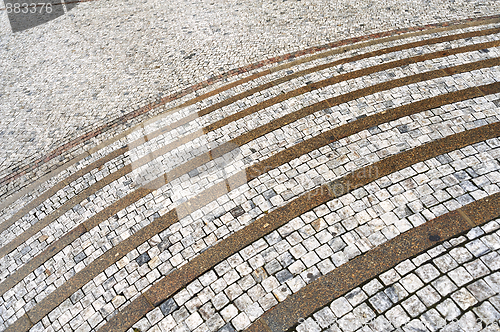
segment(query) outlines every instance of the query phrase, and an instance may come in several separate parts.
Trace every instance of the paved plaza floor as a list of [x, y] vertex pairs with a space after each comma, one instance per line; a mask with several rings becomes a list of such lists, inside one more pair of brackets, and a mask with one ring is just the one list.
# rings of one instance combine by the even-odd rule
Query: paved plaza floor
[[70, 331], [185, 332], [436, 332], [500, 332], [500, 0], [168, 0], [90, 0], [33, 6], [51, 10], [52, 15], [27, 20], [14, 5], [25, 0], [0, 0], [0, 332]]

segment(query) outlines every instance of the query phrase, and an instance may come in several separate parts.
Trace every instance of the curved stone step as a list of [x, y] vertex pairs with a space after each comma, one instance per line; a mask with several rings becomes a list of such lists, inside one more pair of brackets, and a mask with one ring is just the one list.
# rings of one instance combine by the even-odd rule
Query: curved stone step
[[[74, 240], [76, 237], [80, 236], [82, 232], [84, 229], [81, 227], [78, 228], [78, 229], [72, 232], [61, 241], [57, 243], [55, 248], [57, 247], [62, 248], [61, 244], [66, 244], [70, 242], [72, 242], [68, 240], [70, 239]], [[86, 224], [86, 229], [90, 229], [93, 228], [92, 225]], [[53, 249], [50, 249], [49, 252], [52, 252], [52, 255], [56, 253], [55, 252]], [[30, 265], [32, 270], [34, 265]], [[47, 256], [42, 254], [41, 256]]]
[[[104, 331], [125, 330], [144, 316], [155, 324], [164, 301], [172, 297], [180, 299], [195, 279], [219, 265], [231, 263], [232, 256], [289, 221], [291, 214], [304, 215], [319, 205], [403, 168], [454, 150], [474, 146], [499, 134], [498, 113], [492, 106], [498, 92], [497, 27], [405, 43], [334, 60], [321, 53], [315, 59], [324, 58], [325, 63], [319, 64], [305, 58], [281, 68], [298, 68], [309, 61], [308, 67], [291, 74], [268, 75], [269, 83], [246, 86], [243, 93], [237, 85], [278, 71], [270, 70], [251, 75], [195, 101], [186, 101], [194, 105], [210, 95], [220, 99], [210, 107], [185, 109], [169, 118], [167, 114], [142, 125], [140, 132], [125, 134], [78, 166], [47, 183], [33, 201], [0, 224], [3, 241], [13, 240], [0, 248], [1, 280], [0, 284], [2, 324], [8, 331], [71, 328], [84, 329], [84, 325]], [[397, 129], [388, 129], [388, 124], [439, 107], [452, 111], [454, 106], [480, 100], [486, 108], [436, 119], [423, 116], [422, 120], [437, 124], [447, 117], [461, 122], [455, 127], [414, 126], [412, 139], [393, 146], [386, 142], [387, 135], [399, 135], [409, 131], [408, 122]], [[137, 294], [111, 298], [112, 291], [100, 303], [104, 320], [91, 325], [83, 319], [76, 308], [85, 308], [96, 287], [100, 288], [109, 276], [117, 274], [122, 279], [138, 280], [142, 285]], [[329, 174], [308, 182], [298, 174], [291, 175], [283, 184], [290, 192], [274, 199], [279, 184], [273, 179], [284, 166], [302, 172], [304, 159], [317, 166], [325, 160], [326, 149], [339, 157], [330, 167]], [[368, 158], [364, 158], [368, 143], [361, 148], [350, 141], [366, 131], [373, 141], [384, 145]], [[413, 49], [436, 41], [449, 46], [452, 40], [458, 47], [414, 56]], [[155, 159], [172, 162], [180, 157], [183, 163], [156, 173], [149, 171]], [[356, 244], [367, 255], [384, 243], [375, 236]], [[23, 216], [41, 204], [47, 208], [36, 223]], [[141, 187], [126, 189], [122, 182], [131, 179], [131, 173], [146, 184]], [[219, 164], [220, 158], [236, 150], [235, 165], [223, 163], [223, 173]], [[405, 98], [404, 93], [420, 87], [426, 93], [415, 98]], [[387, 235], [411, 232], [401, 227], [383, 228]], [[172, 246], [172, 255], [159, 257], [158, 246]], [[194, 313], [184, 324], [195, 329], [200, 314]], [[331, 76], [333, 68], [347, 64], [347, 73]], [[273, 97], [276, 84], [283, 84], [286, 93]], [[496, 157], [497, 149], [490, 152], [484, 151], [476, 157], [486, 162], [488, 153]], [[407, 49], [390, 62], [383, 56]], [[441, 214], [442, 207], [435, 207], [425, 215]], [[251, 107], [238, 111], [237, 102], [244, 102]], [[56, 316], [71, 307], [71, 313], [58, 320]], [[66, 194], [60, 190], [74, 186], [77, 192]], [[191, 128], [186, 135], [177, 130], [187, 125]], [[474, 193], [473, 200], [480, 200], [483, 193]], [[489, 194], [496, 190], [493, 185], [484, 190]], [[164, 128], [167, 118], [177, 120]], [[468, 39], [465, 46], [458, 40], [475, 37], [479, 39]], [[74, 259], [75, 264], [64, 264], [67, 258]], [[88, 197], [88, 208], [79, 205]], [[366, 231], [361, 225], [354, 230], [359, 233]], [[180, 242], [172, 244], [163, 239], [175, 239]], [[439, 134], [429, 132], [430, 128], [438, 128]], [[80, 184], [90, 178], [93, 185]], [[235, 322], [237, 330], [247, 327]], [[57, 196], [67, 200], [56, 204]], [[349, 215], [345, 215], [343, 222], [349, 224]], [[282, 145], [278, 143], [284, 136], [287, 140]], [[194, 152], [183, 154], [186, 147]], [[448, 209], [458, 206], [449, 202]], [[264, 91], [270, 96], [257, 96]], [[479, 175], [473, 181], [483, 181]], [[297, 193], [301, 198], [291, 200]], [[217, 94], [224, 89], [228, 94]]]

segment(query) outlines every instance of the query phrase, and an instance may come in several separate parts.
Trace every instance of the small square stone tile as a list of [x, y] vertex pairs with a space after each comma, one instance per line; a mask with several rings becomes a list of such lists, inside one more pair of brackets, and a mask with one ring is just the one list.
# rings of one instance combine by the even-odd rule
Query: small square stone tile
[[448, 275], [450, 278], [456, 285], [461, 286], [473, 280], [473, 278], [467, 271], [464, 267], [458, 267], [458, 268], [449, 272]]
[[390, 298], [392, 302], [396, 304], [408, 296], [408, 292], [398, 283], [396, 283], [384, 289], [384, 293]]
[[417, 267], [410, 261], [412, 260], [406, 260], [396, 266], [395, 268], [398, 273], [403, 276], [404, 275], [405, 275], [411, 271], [412, 271]]
[[383, 288], [383, 286], [377, 279], [373, 279], [361, 288], [370, 296], [374, 294], [378, 291]]
[[387, 319], [391, 322], [393, 326], [397, 328], [410, 321], [410, 318], [406, 313], [403, 308], [399, 305], [396, 306], [388, 310], [385, 315]]
[[368, 297], [364, 291], [361, 288], [357, 287], [351, 291], [346, 294], [345, 297], [349, 302], [352, 306], [356, 306], [366, 300]]
[[415, 270], [415, 272], [420, 279], [425, 283], [428, 283], [433, 280], [437, 278], [440, 274], [439, 272], [433, 265], [429, 264], [425, 264]]
[[457, 289], [457, 287], [447, 276], [443, 276], [439, 278], [432, 282], [432, 286], [443, 296], [445, 296], [449, 294]]
[[435, 331], [441, 329], [446, 326], [446, 322], [436, 309], [433, 308], [423, 314], [422, 315], [420, 319], [431, 331]]
[[451, 295], [451, 297], [455, 302], [462, 310], [466, 310], [467, 309], [478, 302], [476, 298], [475, 298], [467, 289], [463, 288], [457, 291]]
[[414, 295], [402, 302], [402, 306], [411, 317], [416, 317], [425, 311], [426, 309], [425, 305], [423, 304], [417, 296]]
[[476, 257], [479, 257], [491, 251], [491, 249], [484, 244], [480, 239], [477, 239], [470, 242], [465, 245], [468, 250]]
[[335, 300], [331, 303], [330, 307], [333, 313], [339, 318], [341, 317], [352, 310], [353, 308], [350, 303], [349, 303], [345, 297], [342, 297]]
[[412, 273], [401, 279], [399, 282], [409, 293], [412, 293], [423, 287], [424, 284], [422, 282], [416, 275]]
[[467, 288], [477, 300], [481, 302], [496, 294], [486, 282], [482, 280], [479, 280], [467, 286]]
[[441, 298], [441, 297], [438, 293], [432, 286], [429, 285], [418, 291], [417, 292], [418, 297], [419, 297], [424, 304], [429, 307], [433, 305], [438, 302]]
[[375, 310], [380, 314], [392, 307], [392, 302], [386, 294], [382, 291], [379, 292], [369, 299], [369, 301]]

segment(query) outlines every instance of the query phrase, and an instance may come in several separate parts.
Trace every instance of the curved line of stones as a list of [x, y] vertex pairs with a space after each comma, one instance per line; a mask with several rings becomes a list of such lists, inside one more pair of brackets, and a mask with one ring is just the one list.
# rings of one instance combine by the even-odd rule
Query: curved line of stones
[[[374, 66], [382, 63], [409, 58], [413, 56], [433, 53], [437, 50], [423, 47], [421, 48], [401, 51], [352, 62], [330, 68], [301, 77], [285, 83], [278, 85], [266, 90], [261, 96], [257, 96], [240, 100], [236, 103], [220, 108], [206, 116], [201, 116], [195, 119], [187, 125], [182, 126], [182, 133], [174, 130], [168, 132], [143, 144], [140, 149], [135, 149], [136, 155], [130, 156], [133, 161], [145, 155], [150, 145], [157, 145], [152, 149], [157, 149], [165, 144], [165, 140], [170, 142], [181, 135], [188, 133], [195, 132], [217, 121], [232, 115], [238, 113], [241, 108], [246, 108], [254, 106], [268, 100], [268, 96], [275, 96], [281, 93], [286, 93], [319, 81], [332, 77], [339, 74], [351, 73], [360, 69]], [[480, 42], [487, 42], [497, 40], [498, 35], [490, 35], [483, 38], [474, 38], [463, 43], [455, 43], [457, 47], [476, 44]], [[245, 122], [246, 117], [232, 123]], [[300, 96], [307, 98], [307, 93]], [[436, 47], [438, 49], [445, 45], [440, 45]], [[387, 73], [391, 77], [393, 73]], [[426, 66], [423, 62], [421, 66]], [[453, 46], [448, 43], [447, 46]], [[233, 133], [233, 136], [238, 133]]]
[[[101, 206], [91, 206], [92, 202], [90, 202], [86, 204], [90, 206], [88, 207], [82, 211], [78, 211], [77, 215], [78, 214], [82, 215], [83, 214], [89, 217], [93, 215], [93, 213], [89, 213], [89, 209], [90, 211], [94, 210], [96, 214], [98, 212], [103, 209], [102, 208]], [[114, 199], [117, 200], [120, 196], [124, 196], [127, 192], [126, 187], [122, 181], [122, 183], [117, 189], [116, 187], [116, 191], [119, 195], [115, 195]], [[115, 190], [111, 189], [111, 195], [103, 190], [99, 191], [107, 197], [101, 197], [102, 201], [103, 201], [111, 203], [114, 201], [109, 197], [112, 196], [115, 192]], [[79, 217], [75, 215], [75, 218], [66, 218], [68, 219], [67, 224], [68, 222], [71, 227], [76, 222], [78, 222]], [[41, 232], [39, 232], [34, 236], [30, 239], [40, 238], [40, 236], [42, 236]], [[113, 186], [109, 185], [108, 185], [104, 189], [109, 186], [110, 189]], [[477, 52], [476, 52], [479, 57], [481, 53]], [[63, 233], [65, 231], [60, 231], [59, 234]], [[364, 82], [368, 81], [365, 77]], [[170, 156], [169, 160], [173, 160]], [[74, 221], [73, 222], [73, 223], [69, 221], [70, 220]], [[119, 180], [118, 180], [114, 182], [119, 182]], [[12, 227], [16, 226], [17, 225], [13, 225]], [[398, 75], [401, 76], [405, 76], [403, 75]], [[183, 159], [181, 155], [182, 161]], [[31, 242], [33, 241], [29, 241], [27, 242]], [[361, 84], [361, 82], [358, 83]], [[165, 158], [165, 156], [162, 157]], [[122, 193], [121, 195], [119, 194]], [[70, 213], [71, 215], [71, 210]], [[65, 218], [60, 218], [63, 219]]]
[[[418, 36], [401, 39], [396, 39], [394, 42], [384, 43], [389, 46], [399, 45], [405, 42], [409, 42], [419, 40], [424, 40], [427, 38], [422, 38]], [[306, 65], [314, 65], [329, 61], [327, 60], [331, 57], [322, 58], [311, 61], [304, 64], [300, 64], [296, 66], [297, 70], [302, 70], [302, 68], [307, 68]], [[467, 28], [457, 30], [459, 33], [471, 31], [476, 31], [480, 28], [493, 28], [497, 26], [497, 24], [492, 24], [484, 26]], [[377, 44], [370, 46], [366, 47], [365, 51], [369, 51], [379, 49], [382, 44]], [[117, 148], [121, 144], [126, 143], [126, 140], [121, 139], [118, 143], [115, 142]], [[444, 33], [440, 33], [444, 36], [451, 35], [453, 30], [449, 31], [444, 31]], [[216, 101], [222, 96], [224, 99], [224, 91], [220, 94], [215, 96]], [[202, 104], [207, 101], [214, 103], [208, 98], [199, 102]], [[27, 202], [26, 199], [30, 199], [28, 195], [24, 197], [24, 206]], [[358, 53], [355, 49], [354, 51], [350, 51], [345, 55], [349, 55], [351, 53]], [[245, 83], [238, 87], [239, 89], [243, 88], [244, 90], [244, 85], [250, 83]], [[138, 136], [133, 134], [141, 131], [134, 131], [130, 136]], [[90, 160], [93, 159], [88, 157], [83, 160]], [[81, 165], [89, 164], [82, 161]], [[331, 53], [337, 50], [333, 50], [325, 53]], [[143, 128], [143, 132], [147, 132], [145, 128]], [[259, 81], [259, 79], [249, 82]], [[428, 37], [428, 35], [424, 35], [423, 37]], [[231, 89], [227, 91], [231, 93]], [[158, 122], [162, 122], [161, 118]], [[322, 53], [318, 55], [323, 56]], [[163, 117], [168, 118], [166, 115]], [[282, 76], [281, 74], [277, 76]], [[327, 61], [320, 61], [325, 60]], [[272, 75], [273, 73], [269, 74]]]
[[[146, 220], [141, 226], [137, 225], [136, 224], [136, 228], [139, 227], [139, 228], [143, 226], [148, 223], [149, 223], [148, 217], [149, 217], [155, 212], [150, 212], [156, 210], [151, 208], [151, 206], [149, 206], [150, 209], [147, 209], [147, 215], [142, 217]], [[341, 120], [345, 117], [341, 115], [342, 110], [340, 108], [340, 112], [335, 112], [337, 113], [333, 115], [338, 115]], [[351, 116], [346, 116], [348, 117], [341, 121], [345, 123], [346, 122], [350, 120], [349, 117]], [[145, 202], [143, 201], [139, 201], [136, 205], [136, 206], [140, 206]], [[429, 90], [430, 94], [438, 94], [442, 92], [430, 91]], [[130, 227], [132, 223], [136, 223], [134, 222], [136, 221], [132, 220], [128, 223]], [[12, 266], [16, 266], [13, 261], [9, 264], [12, 268]], [[319, 117], [325, 116], [324, 115], [324, 113], [319, 112]], [[476, 75], [479, 77], [483, 77], [485, 75]], [[166, 208], [168, 209], [163, 209], [163, 211], [170, 209], [170, 207]], [[128, 209], [129, 214], [133, 210]], [[141, 221], [141, 219], [136, 219], [137, 221]], [[373, 99], [377, 100], [380, 98], [375, 98]], [[121, 213], [119, 213], [119, 217], [121, 217]], [[397, 95], [400, 92], [396, 92]], [[160, 204], [164, 205], [164, 202]], [[124, 215], [124, 213], [126, 211], [122, 211]], [[446, 90], [443, 91], [446, 92]], [[161, 210], [160, 213], [162, 213]], [[334, 124], [337, 125], [339, 124]]]
[[[104, 165], [101, 170], [89, 177], [91, 178], [85, 180], [89, 183], [79, 184], [82, 182], [81, 178], [75, 181], [67, 187], [71, 190], [71, 195], [75, 189], [75, 194], [82, 190], [99, 180], [104, 176], [112, 172]], [[44, 209], [37, 208], [38, 218], [33, 218], [34, 210], [31, 211], [31, 215], [32, 216], [28, 215], [23, 218], [25, 222], [32, 223], [37, 221], [35, 220], [45, 217]], [[54, 205], [54, 200], [66, 199], [66, 197], [52, 197], [49, 201], [50, 205], [47, 209], [50, 211], [59, 207]], [[118, 166], [113, 163], [108, 163], [111, 170], [120, 168], [124, 165], [129, 163], [122, 160], [118, 160]], [[147, 149], [153, 142], [158, 143], [158, 140], [154, 139], [144, 143], [140, 150]], [[22, 225], [13, 225], [10, 229], [16, 229], [18, 232], [22, 229], [27, 227]], [[164, 135], [161, 135], [161, 141], [154, 147], [157, 149], [164, 144]], [[175, 132], [172, 136], [172, 138], [178, 137], [181, 133], [173, 131]], [[343, 68], [343, 72], [344, 71], [350, 72], [352, 70], [347, 69]], [[365, 64], [360, 64], [359, 67], [366, 67]], [[183, 127], [183, 132], [190, 132]], [[229, 114], [225, 114], [225, 116], [229, 115], [235, 112], [230, 112]], [[220, 115], [216, 117], [218, 118], [225, 117]], [[373, 61], [378, 62], [376, 57]], [[60, 194], [64, 195], [65, 193], [61, 191]], [[490, 41], [490, 37], [485, 39]], [[78, 188], [69, 188], [76, 186]], [[476, 42], [476, 39], [471, 41]], [[206, 124], [210, 123], [209, 120]], [[193, 127], [192, 125], [189, 127]], [[148, 166], [144, 166], [144, 168]]]
[[[257, 241], [221, 263], [173, 296], [174, 303], [169, 299], [162, 307], [150, 312], [143, 321], [133, 326], [145, 331], [145, 320], [155, 323], [166, 316], [168, 306], [183, 307], [175, 320], [181, 325], [184, 319], [192, 319], [187, 323], [190, 330], [195, 330], [190, 321], [201, 322], [199, 314], [211, 324], [210, 330], [215, 331], [235, 319], [234, 325], [237, 330], [242, 330], [273, 306], [312, 281], [365, 252], [418, 225], [469, 203], [500, 191], [496, 183], [500, 183], [499, 163], [485, 173], [481, 171], [482, 161], [488, 158], [490, 162], [500, 155], [500, 141], [496, 139], [489, 142], [495, 149], [483, 142], [423, 162], [375, 181], [318, 207], [294, 219], [262, 239]], [[461, 153], [466, 154], [470, 160], [467, 168], [472, 174], [467, 182], [473, 186], [463, 188], [460, 196], [448, 194], [457, 192], [458, 179], [463, 178], [463, 169], [459, 162], [450, 162], [450, 155], [456, 156]], [[139, 267], [136, 259], [141, 251], [147, 253], [149, 249], [145, 246], [123, 261], [131, 261], [123, 269], [129, 272], [134, 271], [130, 266], [137, 265], [138, 274], [146, 276], [153, 270]], [[115, 277], [107, 282], [121, 287]], [[120, 302], [116, 300], [109, 303], [108, 310]], [[419, 201], [419, 195], [426, 204], [426, 208]], [[127, 276], [133, 280], [133, 272]], [[162, 265], [162, 260], [153, 264]], [[98, 287], [96, 283], [88, 288]], [[211, 304], [204, 305], [212, 298]], [[159, 251], [153, 247], [151, 252]], [[218, 319], [213, 315], [219, 313]]]
[[[451, 137], [441, 140], [437, 143], [433, 142], [417, 148], [413, 149], [399, 158], [388, 158], [387, 162], [379, 163], [386, 174], [389, 170], [389, 166], [401, 167], [407, 164], [409, 167], [417, 155], [420, 160], [426, 155], [432, 155], [439, 151], [452, 151], [454, 146], [456, 148], [484, 140], [490, 138], [495, 138], [498, 133], [498, 125], [495, 123], [485, 126], [481, 130], [474, 129], [467, 133], [462, 133], [456, 134]], [[9, 327], [8, 330], [18, 329], [21, 330], [29, 329], [32, 325], [43, 319], [46, 312], [50, 314], [49, 309], [52, 310], [52, 303], [60, 303], [64, 301], [60, 296], [69, 296], [72, 289], [71, 285], [75, 286], [85, 280], [90, 281], [101, 271], [101, 265], [108, 263], [100, 258], [99, 261], [91, 264], [94, 269], [89, 275], [82, 274], [83, 271], [77, 274], [84, 279], [74, 280], [69, 287], [63, 287], [56, 293], [60, 297], [55, 297], [50, 294], [49, 298], [43, 300], [44, 306], [39, 305], [31, 310], [30, 309], [29, 316], [24, 316]], [[315, 198], [316, 203], [319, 204], [329, 197], [335, 196], [329, 190], [330, 194], [321, 194]], [[152, 294], [155, 299], [155, 303], [162, 298], [162, 290], [156, 287]], [[169, 213], [169, 218], [164, 218], [163, 222], [175, 222], [175, 211], [171, 211], [174, 213]], [[138, 241], [144, 241], [144, 236], [127, 242], [130, 245], [139, 246]], [[124, 253], [117, 252], [116, 247], [112, 252], [115, 257], [121, 258]], [[353, 189], [367, 181], [362, 179], [356, 183]], [[306, 196], [302, 196], [300, 202], [309, 200]], [[163, 279], [160, 284], [164, 284], [169, 279]], [[270, 224], [258, 226], [265, 228]], [[302, 205], [294, 208], [303, 209]], [[311, 209], [309, 203], [306, 207]], [[156, 229], [150, 227], [149, 231]], [[154, 233], [146, 236], [154, 236]], [[136, 314], [131, 320], [135, 320]], [[254, 228], [257, 233], [261, 232]], [[159, 225], [154, 225], [157, 227], [163, 227]], [[211, 250], [210, 254], [215, 254]], [[346, 179], [351, 178], [348, 175]], [[95, 270], [96, 266], [99, 270]]]
[[[95, 174], [95, 179], [90, 183], [86, 185], [88, 186], [95, 182], [95, 181], [112, 172], [104, 165], [103, 169]], [[121, 165], [119, 163], [118, 165], [110, 164], [109, 168], [116, 169], [120, 168]], [[148, 142], [144, 142], [144, 145], [141, 147], [147, 147], [147, 145], [149, 145], [154, 141], [149, 140]], [[43, 217], [44, 216], [43, 209], [40, 213], [39, 211], [40, 217], [39, 216], [38, 219]], [[70, 185], [71, 187], [74, 183], [78, 183], [82, 181], [79, 178], [78, 180], [71, 184]], [[173, 137], [177, 137], [180, 133], [176, 131]], [[48, 210], [53, 209], [58, 207], [51, 206], [53, 205], [52, 203]], [[162, 140], [161, 145], [165, 144], [164, 143], [163, 141], [164, 135], [161, 136]], [[79, 190], [82, 190], [86, 187], [83, 187]], [[30, 220], [31, 224], [34, 220]], [[19, 227], [15, 227], [15, 228], [20, 229]], [[120, 163], [123, 164], [122, 160]], [[76, 188], [78, 192], [78, 188]], [[158, 146], [155, 147], [158, 148]], [[18, 226], [20, 225], [15, 225]]]
[[[67, 272], [74, 268], [76, 272], [103, 252], [97, 248], [107, 245], [102, 243], [103, 240], [110, 239], [109, 234], [103, 234], [104, 228], [111, 226], [107, 223], [103, 223], [99, 228], [99, 234], [94, 230], [74, 243], [62, 252], [51, 259], [41, 266], [32, 274], [10, 291], [3, 296], [12, 299], [20, 289], [25, 289], [29, 290], [36, 288], [32, 295], [37, 296], [39, 300], [43, 298], [43, 289], [48, 288], [50, 290], [55, 288], [52, 284], [57, 284], [62, 281], [56, 279], [62, 277], [62, 280], [67, 279], [75, 273]], [[173, 226], [168, 229], [167, 233], [173, 234], [179, 232], [183, 234], [191, 234], [183, 237], [183, 241], [187, 243], [190, 238], [197, 243], [191, 245], [191, 253], [195, 254], [205, 248], [199, 244], [205, 241], [205, 245], [211, 241], [219, 241], [226, 237], [231, 233], [238, 230], [247, 222], [259, 215], [262, 211], [266, 211], [280, 205], [294, 196], [286, 196], [284, 199], [279, 196], [263, 200], [261, 204], [255, 206], [255, 200], [259, 198], [262, 200], [265, 196], [254, 197], [240, 205], [246, 210], [253, 206], [257, 209], [245, 213], [238, 219], [243, 220], [242, 225], [233, 225], [239, 223], [227, 213], [222, 219], [212, 221], [209, 232], [205, 226], [204, 237], [198, 238], [192, 238], [193, 234], [198, 236], [199, 231], [196, 229], [206, 225], [207, 221], [204, 223], [195, 220], [188, 224], [183, 220], [180, 221], [185, 225], [174, 233], [173, 231], [177, 226]], [[395, 121], [388, 126], [383, 126], [383, 132], [372, 136], [368, 139], [374, 148], [370, 150], [374, 158], [366, 157], [372, 161], [377, 161], [380, 159], [376, 154], [394, 154], [405, 149], [417, 146], [422, 143], [408, 145], [405, 142], [417, 141], [426, 142], [426, 139], [421, 139], [424, 135], [414, 137], [414, 135], [402, 134], [398, 143], [390, 142], [393, 144], [387, 148], [381, 150], [375, 147], [388, 145], [382, 141], [388, 137], [399, 135], [401, 130], [408, 130], [412, 133], [422, 130], [429, 132], [433, 129], [447, 130], [434, 120], [434, 124], [426, 128], [421, 128], [419, 124], [414, 125], [410, 125], [411, 131], [407, 126], [412, 121], [408, 118], [403, 118], [399, 121]], [[331, 167], [335, 166], [336, 169], [344, 169], [344, 172], [335, 174], [331, 171], [323, 172], [321, 176], [315, 171], [315, 176], [309, 172], [302, 174], [293, 176], [286, 181], [279, 181], [279, 186], [293, 187], [293, 181], [297, 186], [296, 178], [303, 176], [307, 177], [308, 184], [303, 186], [300, 190], [296, 190], [294, 194], [298, 195], [306, 190], [311, 189], [316, 185], [322, 184], [332, 179], [336, 176], [341, 176], [348, 172], [344, 168], [347, 161], [337, 164], [334, 160], [330, 160]], [[317, 156], [316, 158], [308, 161], [308, 164], [318, 166], [323, 169], [328, 169], [323, 166], [328, 158], [323, 157], [326, 154], [338, 154], [341, 150], [346, 151], [359, 151], [358, 144], [362, 137], [368, 137], [369, 131], [364, 131], [351, 137], [341, 140], [335, 143], [335, 152], [331, 151], [321, 153], [317, 150], [309, 154]], [[466, 124], [470, 118], [485, 119], [486, 123], [500, 120], [493, 117], [487, 118], [483, 111], [471, 112], [472, 108], [470, 105], [463, 116], [449, 117], [446, 121], [451, 128], [452, 124], [456, 125], [455, 132], [461, 131], [472, 128], [466, 128], [460, 127], [459, 123]], [[189, 250], [178, 243], [180, 236], [171, 236], [166, 241], [170, 242], [171, 248], [170, 252], [172, 256], [181, 252], [184, 254]], [[294, 169], [300, 168], [304, 158], [300, 157], [283, 166]], [[412, 117], [419, 119], [420, 123], [429, 122], [428, 118], [432, 115], [417, 114]], [[250, 188], [257, 188], [262, 182], [257, 179], [249, 183]], [[276, 187], [266, 187], [266, 191], [270, 194], [276, 195]], [[435, 111], [433, 117], [441, 115], [445, 112], [443, 108]], [[174, 258], [170, 257], [170, 266], [180, 266], [173, 262]], [[229, 208], [236, 209], [236, 203], [224, 209], [226, 212]], [[129, 225], [136, 220], [135, 218], [126, 223], [121, 223]], [[30, 302], [29, 298], [23, 297], [24, 302]], [[446, 109], [452, 108], [457, 105], [448, 105]], [[441, 138], [440, 134], [432, 138], [435, 139]], [[110, 247], [118, 243], [111, 241]], [[162, 257], [159, 261], [164, 262], [166, 257]], [[479, 122], [474, 125], [479, 125], [484, 124], [484, 122]], [[482, 107], [473, 105], [476, 110]], [[280, 189], [277, 195], [284, 194]], [[187, 260], [193, 256], [183, 257]], [[127, 267], [128, 272], [132, 273], [131, 269]], [[217, 208], [213, 213], [219, 213]], [[80, 266], [76, 267], [77, 263], [81, 262]], [[215, 238], [210, 235], [211, 233], [215, 234]], [[179, 249], [172, 249], [179, 245]], [[160, 235], [162, 239], [166, 235]], [[50, 278], [46, 277], [50, 272]], [[454, 133], [450, 129], [448, 132]], [[382, 136], [382, 140], [377, 138]], [[358, 138], [358, 140], [353, 140], [353, 138]], [[361, 163], [360, 167], [366, 163]], [[396, 150], [393, 149], [396, 144]], [[30, 309], [29, 305], [26, 310]], [[265, 175], [263, 178], [269, 177]], [[229, 227], [230, 231], [226, 228]]]
[[[123, 267], [121, 271], [117, 271], [118, 274], [122, 274], [119, 278], [122, 279], [122, 277], [124, 278], [129, 277], [133, 279], [139, 278], [139, 276], [146, 275], [147, 275], [147, 277], [143, 277], [141, 282], [139, 279], [139, 284], [143, 285], [138, 287], [143, 287], [153, 282], [154, 280], [160, 276], [160, 273], [156, 272], [157, 273], [150, 273], [153, 271], [148, 271], [148, 270], [147, 266], [138, 272], [134, 271], [134, 268], [129, 265], [125, 266], [127, 267]], [[151, 248], [147, 248], [147, 246], [141, 246], [139, 249], [138, 247], [139, 253], [135, 252], [137, 256], [131, 258], [133, 259], [137, 258], [140, 252], [144, 251], [145, 252]], [[150, 252], [146, 255], [143, 254], [142, 252], [143, 258], [142, 258], [137, 259], [141, 262], [146, 261], [146, 257], [147, 255], [147, 260], [149, 260], [149, 258]], [[160, 265], [164, 262], [160, 261], [156, 260], [153, 264], [156, 265]], [[77, 296], [78, 297], [84, 297], [89, 295], [91, 294], [85, 294], [85, 291], [84, 293]], [[118, 265], [125, 264], [123, 263], [129, 259], [123, 259], [123, 261], [116, 264]], [[115, 305], [121, 301], [119, 296], [118, 300], [114, 299], [115, 301], [114, 303]], [[108, 303], [107, 302], [108, 308], [102, 310], [105, 311], [109, 310], [109, 305], [111, 305], [112, 304]], [[490, 189], [488, 193], [495, 192], [494, 189]], [[123, 272], [130, 274], [128, 276], [124, 275], [123, 274]], [[138, 265], [139, 263], [136, 264], [136, 270], [138, 270]], [[108, 280], [108, 284], [112, 283], [113, 282]], [[311, 258], [308, 258], [308, 261], [311, 261]], [[134, 274], [135, 272], [136, 276], [134, 278]], [[307, 272], [311, 274], [311, 271]], [[164, 274], [165, 270], [165, 268], [163, 272]], [[495, 189], [498, 190], [498, 187]], [[377, 245], [379, 244], [381, 243], [377, 243]], [[107, 272], [109, 273], [111, 270]], [[385, 217], [389, 218], [388, 216]], [[88, 296], [87, 299], [85, 300], [88, 300]], [[139, 289], [140, 292], [140, 288]]]
[[500, 319], [500, 272], [494, 272], [500, 270], [500, 219], [496, 219], [483, 226], [471, 229], [465, 236], [459, 236], [443, 243], [412, 259], [406, 260], [376, 278], [356, 288], [310, 316], [301, 320], [293, 332], [352, 331], [365, 326], [378, 330], [391, 331], [401, 327], [417, 329], [418, 331], [439, 330], [445, 327], [462, 331], [478, 331], [488, 326], [499, 328], [498, 323]]
[[[196, 91], [219, 81], [224, 78], [226, 79], [232, 75], [257, 69], [264, 66], [288, 59], [298, 58], [298, 57], [330, 48], [333, 48], [375, 38], [390, 36], [396, 36], [413, 31], [423, 31], [439, 27], [445, 27], [441, 29], [453, 29], [454, 24], [460, 26], [462, 25], [466, 26], [480, 24], [480, 22], [497, 22], [499, 15], [493, 15], [493, 16], [469, 19], [461, 20], [438, 24], [430, 24], [423, 27], [406, 28], [375, 34], [359, 37], [331, 43], [327, 45], [319, 47], [315, 47], [305, 50], [283, 56], [280, 56], [231, 71], [213, 79], [197, 84], [178, 93], [178, 94], [166, 97], [160, 100], [151, 100], [151, 104], [147, 105], [143, 102], [139, 105], [140, 109], [135, 108], [123, 117], [125, 120], [130, 114], [133, 117], [152, 109], [158, 109], [157, 106], [165, 103], [172, 99], [176, 99], [190, 93], [190, 91]], [[20, 175], [10, 174], [8, 178], [18, 178]], [[89, 136], [88, 132], [83, 138]], [[65, 146], [63, 146], [58, 149], [59, 150]], [[134, 113], [139, 113], [134, 115]]]

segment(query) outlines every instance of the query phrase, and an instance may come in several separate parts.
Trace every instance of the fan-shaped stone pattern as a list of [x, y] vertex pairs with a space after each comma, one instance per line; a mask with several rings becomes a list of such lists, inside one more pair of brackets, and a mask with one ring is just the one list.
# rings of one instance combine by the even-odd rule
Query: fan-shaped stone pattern
[[[422, 235], [428, 225], [499, 194], [500, 25], [494, 17], [465, 23], [418, 28], [370, 36], [296, 53], [294, 61], [271, 60], [234, 75], [232, 84], [205, 87], [200, 97], [185, 96], [174, 103], [181, 106], [171, 111], [157, 107], [157, 116], [95, 149], [66, 169], [33, 184], [34, 191], [5, 202], [0, 224], [0, 330], [15, 331], [236, 331], [259, 328], [275, 312], [291, 307], [289, 299], [315, 288], [316, 283], [374, 253], [414, 234]], [[427, 295], [435, 278], [395, 302], [379, 312], [372, 303], [400, 288], [387, 283], [371, 295], [367, 290], [390, 273], [391, 269], [358, 286], [367, 297], [340, 315], [334, 303], [320, 310], [341, 328], [353, 328], [360, 311], [378, 321], [402, 325], [405, 312], [419, 326], [440, 313], [434, 306], [452, 303], [443, 295], [414, 317], [404, 305]], [[494, 297], [479, 301], [475, 311], [459, 313], [458, 320], [467, 322], [482, 309], [494, 314]], [[468, 210], [457, 227], [463, 232], [475, 226], [476, 218]], [[298, 331], [317, 326], [327, 329], [314, 315], [294, 327]], [[480, 237], [494, 247], [494, 222], [480, 228], [488, 234]], [[495, 277], [493, 264], [478, 283]], [[468, 271], [469, 260], [457, 265]], [[448, 250], [455, 240], [442, 244]], [[438, 263], [426, 263], [429, 271]], [[335, 301], [349, 302], [346, 296]]]

